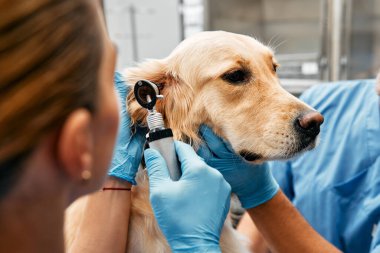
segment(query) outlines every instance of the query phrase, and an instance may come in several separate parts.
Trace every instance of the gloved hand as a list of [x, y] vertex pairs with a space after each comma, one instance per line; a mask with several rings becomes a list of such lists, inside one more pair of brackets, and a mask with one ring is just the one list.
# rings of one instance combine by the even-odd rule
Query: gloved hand
[[178, 158], [181, 164], [182, 176], [178, 181], [171, 181], [165, 161], [158, 151], [151, 149], [147, 149], [144, 154], [149, 177], [150, 193], [150, 199], [156, 219], [173, 252], [220, 252], [219, 242], [220, 234], [230, 206], [230, 194], [231, 188], [218, 171], [210, 167], [199, 157], [196, 154], [192, 147], [181, 142], [175, 142], [175, 147]]
[[279, 187], [266, 163], [259, 165], [251, 164], [235, 153], [230, 145], [214, 134], [212, 130], [206, 126], [202, 125], [200, 128], [200, 133], [205, 142], [199, 149], [197, 152], [203, 159], [204, 157], [206, 163], [220, 171], [231, 186], [233, 191], [238, 197], [243, 207], [246, 209], [252, 208], [264, 203], [274, 197], [278, 191]]
[[122, 79], [122, 77], [119, 73], [115, 73], [115, 77], [114, 82], [116, 90], [119, 95], [120, 105], [120, 122], [118, 131], [118, 135], [111, 164], [108, 175], [116, 177], [120, 179], [125, 180], [133, 184], [136, 184], [135, 178], [142, 156], [144, 145], [146, 140], [145, 136], [147, 129], [136, 126], [136, 131], [132, 136], [131, 129], [131, 121], [126, 108], [126, 98], [129, 91], [129, 88]]

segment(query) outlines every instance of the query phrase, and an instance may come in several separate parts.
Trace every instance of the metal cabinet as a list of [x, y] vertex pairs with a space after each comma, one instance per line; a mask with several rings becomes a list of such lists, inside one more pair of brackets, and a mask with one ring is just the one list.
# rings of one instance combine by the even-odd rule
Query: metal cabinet
[[299, 93], [310, 86], [321, 81], [332, 81], [346, 79], [373, 78], [380, 68], [380, 0], [233, 0], [205, 0], [206, 12], [206, 30], [225, 30], [254, 36], [264, 43], [274, 48], [280, 64], [279, 75], [285, 88], [295, 93]]

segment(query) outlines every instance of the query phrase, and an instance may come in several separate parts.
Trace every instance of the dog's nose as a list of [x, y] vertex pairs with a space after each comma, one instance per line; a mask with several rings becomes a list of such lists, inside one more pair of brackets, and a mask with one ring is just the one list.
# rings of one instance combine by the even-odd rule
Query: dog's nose
[[324, 122], [324, 118], [323, 117], [319, 112], [315, 111], [310, 111], [299, 116], [295, 121], [295, 126], [298, 132], [299, 132], [313, 138], [317, 136], [319, 134], [320, 130], [320, 125]]

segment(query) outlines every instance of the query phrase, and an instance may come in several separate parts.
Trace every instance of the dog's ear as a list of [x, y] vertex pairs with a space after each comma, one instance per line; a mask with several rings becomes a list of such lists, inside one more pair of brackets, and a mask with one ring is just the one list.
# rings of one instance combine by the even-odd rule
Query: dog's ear
[[132, 124], [138, 124], [146, 126], [146, 117], [148, 112], [145, 108], [141, 107], [135, 98], [133, 89], [136, 83], [140, 80], [148, 80], [155, 83], [160, 83], [165, 81], [166, 66], [163, 61], [159, 60], [150, 60], [141, 64], [136, 67], [131, 68], [127, 68], [123, 73], [124, 78], [128, 84], [131, 88], [127, 98], [127, 105]]
[[[130, 68], [125, 71], [125, 77], [129, 84], [134, 86], [137, 81], [145, 79], [160, 85], [160, 93], [165, 97], [157, 101], [156, 110], [162, 114], [167, 127], [170, 127], [173, 131], [175, 139], [188, 142], [195, 141], [198, 139], [197, 131], [189, 118], [189, 115], [194, 97], [192, 86], [184, 81], [176, 72], [170, 69], [165, 60], [149, 60], [134, 68]], [[132, 89], [128, 96], [128, 109], [131, 116], [132, 123], [137, 123], [146, 125], [147, 110], [141, 107], [136, 100]]]

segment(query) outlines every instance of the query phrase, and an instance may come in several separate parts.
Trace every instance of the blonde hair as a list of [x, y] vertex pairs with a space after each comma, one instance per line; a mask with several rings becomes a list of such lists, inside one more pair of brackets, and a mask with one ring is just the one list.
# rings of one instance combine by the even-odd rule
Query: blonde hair
[[47, 133], [59, 128], [69, 114], [77, 108], [83, 107], [93, 111], [95, 107], [98, 73], [101, 60], [102, 46], [100, 29], [96, 19], [96, 10], [93, 0], [77, 0], [73, 1], [61, 0], [0, 0], [0, 136], [0, 194], [7, 188], [14, 177], [20, 164]]

